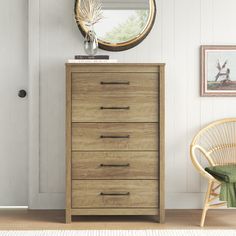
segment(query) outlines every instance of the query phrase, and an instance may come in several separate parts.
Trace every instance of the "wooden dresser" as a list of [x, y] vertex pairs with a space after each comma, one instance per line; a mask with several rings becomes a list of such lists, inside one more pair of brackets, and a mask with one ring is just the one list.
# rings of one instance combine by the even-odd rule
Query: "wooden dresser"
[[67, 97], [67, 120], [66, 129], [67, 151], [67, 173], [66, 182], [67, 186], [66, 201], [66, 222], [71, 222], [72, 215], [150, 215], [159, 216], [158, 221], [163, 222], [165, 217], [164, 204], [164, 64], [66, 64], [67, 77], [66, 81]]

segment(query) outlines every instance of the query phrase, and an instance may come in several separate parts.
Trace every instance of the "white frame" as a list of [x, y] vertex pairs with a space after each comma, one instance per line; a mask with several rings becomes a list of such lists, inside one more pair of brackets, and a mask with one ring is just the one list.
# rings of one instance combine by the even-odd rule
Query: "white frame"
[[214, 51], [217, 52], [231, 51], [236, 52], [236, 46], [234, 45], [201, 45], [200, 50], [200, 67], [201, 76], [200, 81], [201, 79], [200, 86], [200, 95], [203, 97], [235, 97], [236, 95], [236, 90], [222, 90], [216, 91], [218, 90], [208, 90], [207, 87], [207, 80], [208, 82], [207, 73], [207, 65], [206, 67], [207, 60], [207, 56], [208, 52]]

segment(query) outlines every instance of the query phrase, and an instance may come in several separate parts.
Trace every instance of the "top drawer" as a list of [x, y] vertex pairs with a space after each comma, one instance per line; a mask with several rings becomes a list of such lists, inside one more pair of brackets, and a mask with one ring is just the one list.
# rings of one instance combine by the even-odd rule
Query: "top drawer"
[[101, 121], [106, 122], [158, 122], [158, 73], [72, 73], [72, 122], [97, 122]]

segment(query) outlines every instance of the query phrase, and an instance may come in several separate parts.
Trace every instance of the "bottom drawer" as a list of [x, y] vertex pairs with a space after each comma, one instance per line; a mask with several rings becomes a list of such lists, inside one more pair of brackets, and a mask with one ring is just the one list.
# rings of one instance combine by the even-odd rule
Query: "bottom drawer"
[[154, 180], [72, 180], [72, 208], [158, 208], [158, 181]]

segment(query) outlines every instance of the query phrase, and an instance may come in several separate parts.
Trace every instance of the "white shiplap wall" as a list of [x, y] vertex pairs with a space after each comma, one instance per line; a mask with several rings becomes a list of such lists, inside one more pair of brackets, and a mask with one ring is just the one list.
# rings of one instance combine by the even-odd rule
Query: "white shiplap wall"
[[[215, 119], [232, 116], [236, 116], [236, 98], [199, 98], [199, 45], [204, 44], [236, 44], [236, 30], [235, 26], [236, 18], [235, 10], [236, 6], [236, 0], [157, 0], [157, 6], [158, 14], [156, 22], [152, 31], [142, 44], [128, 51], [116, 53], [109, 52], [110, 58], [116, 58], [121, 62], [166, 62], [166, 68], [166, 194], [167, 208], [200, 208], [202, 204], [203, 194], [205, 190], [205, 183], [193, 168], [189, 156], [189, 147], [192, 137], [202, 126]], [[31, 194], [31, 208], [50, 208], [51, 206], [46, 197], [41, 201], [34, 202], [35, 191], [42, 194], [47, 194], [54, 203], [53, 208], [64, 208], [63, 198], [65, 187], [64, 145], [65, 141], [64, 136], [64, 111], [65, 87], [64, 62], [75, 55], [83, 53], [82, 38], [73, 20], [73, 0], [34, 0], [30, 5], [30, 55], [38, 60], [39, 68], [38, 76], [40, 84], [39, 89], [40, 127], [39, 131], [40, 139], [40, 146], [39, 159], [35, 159], [30, 163], [31, 167], [37, 162], [39, 169], [39, 178], [32, 177], [31, 185], [35, 181], [39, 181], [36, 186], [40, 187]], [[29, 70], [34, 74], [34, 66]], [[100, 54], [108, 53], [99, 50]], [[39, 20], [35, 19], [39, 12]]]

